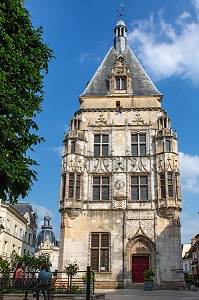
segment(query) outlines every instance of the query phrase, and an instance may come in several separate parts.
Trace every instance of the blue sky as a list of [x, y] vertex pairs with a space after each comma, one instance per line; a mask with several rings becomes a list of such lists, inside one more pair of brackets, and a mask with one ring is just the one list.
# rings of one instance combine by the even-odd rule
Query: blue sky
[[43, 215], [49, 212], [56, 235], [59, 236], [59, 229], [60, 215], [58, 211], [60, 177], [61, 165], [61, 149], [64, 132], [68, 131], [70, 119], [79, 108], [78, 96], [84, 91], [87, 82], [91, 79], [103, 58], [113, 44], [114, 34], [114, 28], [118, 19], [117, 10], [122, 3], [126, 4], [123, 18], [128, 29], [128, 43], [135, 54], [160, 92], [164, 95], [162, 105], [171, 119], [172, 128], [178, 132], [181, 172], [181, 181], [183, 201], [183, 208], [181, 216], [182, 234], [182, 243], [189, 243], [191, 238], [199, 232], [199, 207], [198, 203], [199, 195], [199, 149], [198, 126], [199, 100], [199, 0], [141, 0], [137, 1], [127, 0], [123, 2], [116, 0], [26, 0], [25, 7], [29, 10], [34, 27], [42, 25], [44, 30], [43, 39], [54, 51], [56, 59], [52, 60], [49, 66], [49, 74], [45, 79], [45, 100], [43, 104], [43, 112], [35, 119], [40, 128], [40, 135], [45, 136], [46, 142], [36, 146], [34, 157], [40, 165], [36, 170], [38, 174], [38, 182], [34, 183], [32, 190], [25, 200], [31, 203], [38, 212], [40, 224], [42, 223]]

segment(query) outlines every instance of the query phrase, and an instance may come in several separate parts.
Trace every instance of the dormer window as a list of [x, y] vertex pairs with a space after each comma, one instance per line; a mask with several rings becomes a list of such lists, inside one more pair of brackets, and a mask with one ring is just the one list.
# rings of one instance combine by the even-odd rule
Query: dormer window
[[111, 74], [108, 76], [109, 80], [109, 88], [110, 94], [115, 94], [113, 93], [120, 94], [132, 93], [132, 78], [131, 76], [129, 67], [122, 56], [120, 56], [113, 65], [112, 67]]
[[116, 77], [116, 90], [126, 90], [127, 85], [126, 82], [126, 77]]

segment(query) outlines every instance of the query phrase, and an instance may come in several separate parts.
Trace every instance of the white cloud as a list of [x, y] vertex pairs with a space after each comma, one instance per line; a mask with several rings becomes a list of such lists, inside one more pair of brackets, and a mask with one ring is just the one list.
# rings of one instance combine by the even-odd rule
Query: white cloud
[[94, 61], [98, 63], [99, 64], [101, 60], [101, 59], [98, 55], [98, 54], [94, 52], [90, 53], [92, 52], [85, 52], [81, 54], [80, 57], [79, 62], [82, 63], [89, 61]]
[[199, 0], [193, 0], [192, 3], [194, 5], [195, 9], [198, 19], [199, 19]]
[[32, 207], [33, 207], [33, 211], [36, 211], [37, 213], [38, 218], [37, 222], [39, 232], [40, 231], [41, 227], [42, 226], [44, 222], [43, 219], [44, 221], [44, 216], [48, 215], [47, 214], [51, 217], [53, 216], [53, 214], [47, 207], [41, 206], [35, 203], [31, 203]]
[[188, 191], [194, 193], [199, 193], [199, 156], [193, 156], [180, 152], [179, 155], [180, 162], [181, 176], [182, 189], [185, 191]]
[[62, 156], [62, 146], [58, 147], [54, 147], [48, 148], [49, 151], [57, 153], [59, 156]]
[[138, 21], [134, 24], [134, 28], [128, 35], [128, 41], [147, 70], [154, 79], [159, 80], [173, 76], [179, 76], [182, 78], [190, 80], [194, 84], [199, 83], [199, 53], [198, 49], [199, 45], [199, 21], [198, 23], [199, 15], [199, 0], [195, 0], [191, 3], [194, 5], [196, 16], [191, 15], [191, 13], [185, 11], [180, 14], [173, 24], [166, 22], [163, 17], [163, 10], [158, 14], [158, 18], [151, 15], [149, 19]]
[[[181, 222], [182, 226], [181, 229], [182, 243], [190, 243], [192, 238], [197, 234], [198, 234], [199, 222], [199, 220], [194, 220], [190, 218], [188, 219], [184, 219], [181, 215]], [[197, 217], [198, 219], [198, 216]]]

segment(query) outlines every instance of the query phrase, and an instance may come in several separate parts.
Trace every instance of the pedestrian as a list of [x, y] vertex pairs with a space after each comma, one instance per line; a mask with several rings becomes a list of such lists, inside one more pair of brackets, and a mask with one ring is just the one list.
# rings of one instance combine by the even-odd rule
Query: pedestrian
[[[22, 262], [18, 262], [18, 263], [14, 272], [13, 277], [13, 282], [14, 286], [26, 286], [25, 272], [26, 268], [25, 270], [25, 264], [22, 260]], [[25, 295], [23, 300], [29, 300], [27, 299], [28, 291], [29, 290], [25, 291]]]
[[[51, 280], [52, 275], [50, 271], [47, 263], [44, 263], [41, 268], [41, 270], [38, 277], [38, 287], [40, 286], [44, 287], [45, 286], [50, 286]], [[42, 289], [42, 293], [44, 298], [44, 300], [47, 300], [46, 295], [46, 290], [44, 289]], [[37, 290], [36, 293], [36, 300], [39, 300], [39, 292], [41, 291]], [[49, 299], [49, 294], [48, 297]]]

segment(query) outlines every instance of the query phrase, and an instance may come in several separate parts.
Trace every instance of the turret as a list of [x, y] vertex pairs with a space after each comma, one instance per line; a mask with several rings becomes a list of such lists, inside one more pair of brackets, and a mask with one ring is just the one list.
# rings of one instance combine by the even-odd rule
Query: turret
[[115, 29], [114, 30], [115, 34], [114, 45], [116, 51], [120, 53], [123, 53], [125, 51], [126, 47], [126, 35], [127, 29], [125, 24], [124, 21], [120, 20], [119, 20], [116, 25]]

